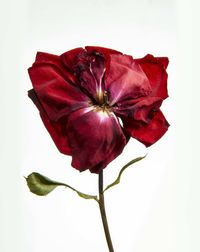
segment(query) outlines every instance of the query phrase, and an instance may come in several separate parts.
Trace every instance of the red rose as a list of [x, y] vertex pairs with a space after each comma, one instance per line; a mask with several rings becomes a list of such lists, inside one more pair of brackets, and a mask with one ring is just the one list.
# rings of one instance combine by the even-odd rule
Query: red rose
[[148, 55], [140, 59], [134, 59], [130, 56], [114, 50], [98, 47], [89, 47], [74, 49], [65, 53], [60, 56], [38, 52], [33, 66], [28, 70], [33, 86], [28, 94], [39, 110], [44, 124], [51, 136], [60, 152], [72, 156], [72, 166], [81, 171], [88, 169], [92, 172], [98, 173], [122, 152], [130, 137], [135, 138], [147, 146], [151, 145], [161, 138], [167, 130], [169, 125], [159, 108], [163, 100], [168, 97], [167, 88], [167, 75], [166, 70], [168, 63], [168, 58], [164, 57], [161, 58]]

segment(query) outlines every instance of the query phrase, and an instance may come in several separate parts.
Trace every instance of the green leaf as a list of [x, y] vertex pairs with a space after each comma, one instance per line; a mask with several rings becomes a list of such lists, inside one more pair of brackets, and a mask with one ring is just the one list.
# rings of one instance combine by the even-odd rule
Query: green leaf
[[86, 194], [83, 193], [64, 183], [54, 181], [38, 173], [34, 172], [33, 172], [26, 178], [27, 184], [31, 192], [35, 194], [40, 196], [44, 196], [48, 194], [52, 191], [58, 186], [63, 186], [68, 188], [74, 191], [81, 197], [85, 199], [95, 199], [93, 200], [99, 201], [98, 200], [97, 196]]
[[107, 186], [104, 190], [104, 192], [110, 188], [120, 183], [120, 180], [123, 172], [131, 165], [145, 158], [147, 156], [145, 155], [146, 156], [136, 158], [127, 163], [125, 166], [123, 166], [119, 173], [119, 174], [115, 181]]

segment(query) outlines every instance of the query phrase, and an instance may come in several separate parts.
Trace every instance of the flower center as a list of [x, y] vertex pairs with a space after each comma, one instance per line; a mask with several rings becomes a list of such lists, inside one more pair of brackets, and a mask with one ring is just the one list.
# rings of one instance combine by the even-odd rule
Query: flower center
[[100, 111], [101, 110], [107, 112], [111, 112], [111, 109], [112, 111], [110, 104], [109, 106], [108, 95], [107, 91], [105, 91], [99, 90], [96, 95], [95, 103], [92, 104], [95, 106], [96, 110]]

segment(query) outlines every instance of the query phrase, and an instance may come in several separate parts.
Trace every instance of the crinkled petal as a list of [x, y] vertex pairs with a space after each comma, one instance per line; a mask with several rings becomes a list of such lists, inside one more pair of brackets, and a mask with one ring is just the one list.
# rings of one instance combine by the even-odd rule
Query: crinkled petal
[[47, 114], [50, 119], [55, 121], [68, 114], [80, 108], [87, 107], [89, 102], [89, 98], [76, 86], [70, 84], [60, 73], [54, 65], [42, 64], [37, 64], [29, 68], [29, 74], [35, 91], [41, 103]]
[[127, 142], [127, 140], [117, 119], [113, 113], [109, 113], [98, 110], [93, 107], [86, 109], [82, 109], [72, 113], [69, 117], [67, 128], [68, 135], [70, 143], [72, 150], [72, 166], [77, 169], [81, 171], [88, 169], [92, 172], [97, 173], [102, 169], [106, 167], [109, 163], [119, 155], [122, 151]]
[[98, 52], [106, 56], [108, 56], [112, 54], [122, 54], [121, 52], [111, 49], [102, 47], [92, 46], [87, 46], [85, 47], [87, 51], [87, 52], [91, 53]]
[[85, 92], [95, 99], [98, 95], [100, 92], [101, 94], [104, 89], [104, 84], [103, 80], [105, 69], [105, 60], [103, 56], [99, 54], [95, 53], [94, 54], [86, 55], [78, 61], [76, 67], [75, 72], [78, 78], [79, 78], [79, 82], [81, 87], [84, 88]]
[[105, 61], [104, 57], [100, 54], [99, 53], [96, 53], [92, 54], [90, 66], [91, 70], [90, 70], [96, 81], [98, 87], [97, 90], [101, 89], [102, 91], [103, 87], [102, 86], [103, 78], [105, 70]]
[[61, 55], [61, 59], [64, 65], [71, 70], [74, 71], [74, 67], [80, 60], [81, 58], [83, 61], [83, 58], [89, 56], [87, 55], [99, 54], [103, 55], [106, 59], [109, 59], [110, 55], [113, 54], [122, 54], [122, 53], [112, 49], [101, 47], [90, 46], [86, 46], [85, 49], [80, 47], [78, 48], [73, 49], [64, 53]]
[[73, 72], [74, 72], [74, 67], [78, 60], [79, 60], [79, 56], [83, 53], [85, 52], [84, 48], [78, 47], [80, 48], [76, 48], [71, 50], [64, 53], [60, 56], [62, 61], [65, 66]]
[[35, 60], [34, 64], [35, 63], [50, 63], [54, 64], [58, 66], [62, 66], [61, 65], [60, 57], [56, 55], [44, 52], [37, 52]]
[[125, 100], [135, 99], [143, 96], [147, 96], [151, 91], [151, 87], [149, 81], [146, 76], [139, 64], [135, 61], [134, 61], [132, 57], [127, 55], [121, 55], [115, 54], [117, 55], [111, 55], [110, 68], [105, 80], [105, 85], [108, 92], [109, 97], [110, 105], [114, 105], [114, 104], [123, 102]]
[[122, 53], [116, 50], [115, 50], [108, 48], [93, 46], [87, 46], [85, 47], [88, 53], [94, 53], [98, 54], [97, 53], [102, 55], [105, 59], [105, 68], [106, 70], [104, 76], [105, 74], [105, 78], [109, 72], [110, 67], [111, 55], [116, 55], [114, 54], [122, 55]]
[[61, 54], [61, 58], [65, 66], [66, 66], [72, 70], [79, 80], [78, 84], [90, 98], [94, 97], [94, 100], [98, 100], [99, 95], [101, 96], [103, 91], [105, 90], [104, 85], [104, 74], [109, 70], [110, 62], [110, 54], [121, 54], [120, 52], [107, 48], [90, 46], [86, 46], [85, 49], [81, 48], [77, 48], [73, 50], [67, 52], [62, 55]]
[[168, 97], [167, 82], [168, 75], [167, 74], [166, 69], [168, 65], [169, 61], [167, 57], [159, 57], [155, 58], [155, 57], [149, 54], [143, 58], [135, 60], [138, 62], [145, 73], [151, 85], [152, 91], [150, 95], [153, 96], [162, 97], [160, 98], [165, 99]]
[[73, 50], [72, 50], [61, 55], [61, 59], [62, 59], [64, 64], [68, 67], [70, 67], [74, 74], [77, 78], [79, 80], [78, 83], [79, 86], [90, 98], [95, 100], [96, 95], [97, 96], [98, 92], [102, 92], [103, 88], [103, 78], [105, 70], [105, 61], [104, 57], [101, 53], [97, 52], [90, 52], [88, 53], [85, 49], [81, 48], [77, 48]]
[[113, 110], [117, 116], [128, 117], [134, 117], [135, 120], [139, 120], [144, 122], [148, 122], [151, 118], [151, 114], [158, 109], [161, 105], [163, 100], [159, 97], [143, 97], [141, 98], [135, 99], [128, 101], [123, 102], [118, 104], [118, 106], [113, 109]]
[[154, 113], [159, 109], [162, 103], [162, 100], [159, 98], [155, 97], [152, 97], [144, 99], [139, 102], [135, 104], [133, 111], [133, 115], [134, 119], [138, 121], [142, 121], [146, 123], [149, 123], [152, 118]]
[[67, 155], [71, 155], [71, 148], [70, 148], [66, 130], [67, 119], [66, 117], [62, 118], [56, 122], [50, 120], [38, 98], [34, 90], [33, 89], [29, 91], [28, 94], [32, 101], [34, 102], [40, 113], [41, 118], [46, 128], [54, 142], [60, 152]]
[[156, 57], [156, 58], [162, 65], [165, 70], [167, 69], [169, 62], [169, 61], [168, 57]]
[[37, 52], [34, 64], [32, 65], [35, 66], [36, 66], [40, 64], [46, 65], [45, 64], [49, 65], [53, 65], [57, 70], [63, 77], [65, 79], [70, 83], [73, 85], [76, 85], [77, 81], [77, 79], [75, 75], [70, 71], [66, 68], [62, 61], [60, 56], [55, 55], [43, 52]]
[[148, 147], [153, 144], [157, 141], [164, 135], [167, 130], [169, 126], [169, 124], [160, 110], [157, 110], [152, 116], [151, 120], [147, 123], [146, 123], [142, 121], [138, 121], [133, 118], [126, 118], [122, 119], [123, 121], [124, 127], [127, 132], [134, 138], [141, 142]]

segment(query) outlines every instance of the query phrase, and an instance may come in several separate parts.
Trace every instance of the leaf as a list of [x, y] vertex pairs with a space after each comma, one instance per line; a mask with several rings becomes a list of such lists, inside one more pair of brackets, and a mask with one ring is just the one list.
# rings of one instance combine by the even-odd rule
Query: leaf
[[81, 197], [85, 199], [93, 199], [97, 201], [99, 201], [98, 200], [97, 196], [86, 194], [83, 193], [64, 183], [54, 181], [38, 173], [34, 172], [33, 172], [26, 178], [27, 184], [31, 192], [35, 194], [40, 196], [44, 196], [48, 194], [52, 191], [58, 186], [63, 186], [68, 188], [74, 191]]
[[120, 180], [123, 172], [131, 165], [145, 158], [147, 156], [145, 155], [146, 156], [136, 158], [127, 163], [125, 166], [123, 166], [119, 173], [119, 174], [115, 181], [107, 186], [104, 190], [104, 192], [110, 188], [120, 183]]

